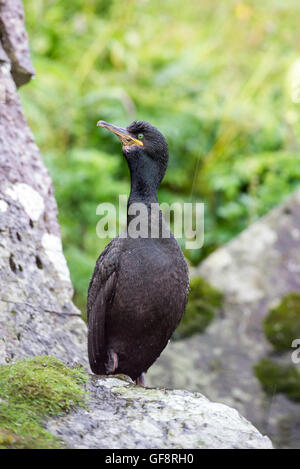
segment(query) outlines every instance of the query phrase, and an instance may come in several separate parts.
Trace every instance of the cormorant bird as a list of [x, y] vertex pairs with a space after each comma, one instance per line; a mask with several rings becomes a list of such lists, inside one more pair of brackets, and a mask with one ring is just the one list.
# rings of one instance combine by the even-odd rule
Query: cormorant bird
[[[185, 310], [189, 286], [188, 271], [184, 257], [178, 244], [163, 218], [158, 206], [157, 191], [166, 171], [168, 163], [168, 147], [163, 135], [154, 127], [145, 121], [134, 121], [125, 130], [100, 120], [97, 125], [105, 128], [118, 136], [122, 144], [123, 154], [129, 167], [131, 178], [131, 190], [127, 208], [127, 227], [124, 233], [113, 239], [99, 256], [89, 285], [87, 305], [88, 323], [88, 352], [91, 369], [96, 374], [111, 374], [122, 373], [130, 376], [137, 384], [144, 385], [144, 374], [160, 355], [178, 324]], [[133, 209], [135, 203], [142, 203], [146, 209], [146, 228], [150, 227], [151, 222], [159, 220], [159, 234], [155, 237], [132, 236], [129, 229], [130, 222], [134, 220]], [[151, 210], [151, 205], [158, 208], [155, 215]]]

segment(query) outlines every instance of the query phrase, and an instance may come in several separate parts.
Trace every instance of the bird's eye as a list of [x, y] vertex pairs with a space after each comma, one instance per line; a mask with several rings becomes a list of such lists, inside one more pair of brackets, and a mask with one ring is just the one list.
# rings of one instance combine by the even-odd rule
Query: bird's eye
[[144, 135], [141, 133], [138, 134], [138, 139], [141, 140], [144, 138]]

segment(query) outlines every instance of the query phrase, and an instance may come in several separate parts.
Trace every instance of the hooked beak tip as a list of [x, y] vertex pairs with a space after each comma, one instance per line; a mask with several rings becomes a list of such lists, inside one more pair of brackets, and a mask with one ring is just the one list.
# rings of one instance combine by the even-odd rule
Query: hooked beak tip
[[99, 120], [96, 125], [99, 126], [103, 127], [105, 123], [106, 124], [107, 123], [101, 120]]

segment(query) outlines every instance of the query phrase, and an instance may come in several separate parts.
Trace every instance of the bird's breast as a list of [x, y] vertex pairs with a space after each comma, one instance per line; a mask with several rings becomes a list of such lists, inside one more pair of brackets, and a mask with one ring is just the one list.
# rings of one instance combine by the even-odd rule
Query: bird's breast
[[180, 305], [185, 301], [188, 281], [186, 265], [181, 251], [174, 247], [175, 252], [171, 249], [172, 245], [167, 247], [162, 246], [158, 243], [142, 243], [137, 247], [131, 248], [125, 251], [121, 257], [118, 272], [118, 277], [117, 288], [114, 302], [119, 310], [130, 311], [136, 311], [138, 315], [149, 314], [153, 313], [156, 317], [167, 312], [174, 307], [174, 303], [179, 303]]

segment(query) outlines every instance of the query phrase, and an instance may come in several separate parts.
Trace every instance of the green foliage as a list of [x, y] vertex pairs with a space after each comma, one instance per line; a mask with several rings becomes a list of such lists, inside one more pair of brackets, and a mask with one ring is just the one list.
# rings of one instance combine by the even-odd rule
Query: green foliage
[[268, 359], [262, 359], [254, 368], [254, 373], [261, 383], [266, 393], [271, 395], [279, 393], [284, 393], [289, 398], [294, 401], [300, 401], [300, 372], [294, 365], [282, 365]]
[[279, 305], [270, 311], [264, 320], [264, 331], [267, 338], [278, 351], [290, 350], [293, 340], [300, 337], [300, 293], [290, 293], [284, 297]]
[[59, 448], [63, 446], [60, 440], [44, 430], [42, 426], [43, 419], [48, 416], [52, 416], [68, 412], [76, 406], [85, 406], [85, 393], [81, 386], [87, 379], [86, 373], [80, 368], [69, 368], [56, 358], [45, 356], [38, 356], [10, 364], [0, 366], [0, 448]]
[[223, 299], [223, 295], [220, 291], [209, 285], [202, 277], [193, 277], [190, 282], [190, 291], [185, 313], [180, 323], [173, 336], [175, 340], [184, 338], [194, 334], [203, 332], [213, 319], [217, 311], [219, 311], [222, 305]]
[[128, 172], [122, 157], [118, 140], [108, 133], [95, 128], [97, 120], [102, 119], [124, 126], [134, 119], [145, 119], [157, 126], [166, 135], [170, 150], [170, 165], [159, 195], [160, 201], [204, 201], [206, 205], [205, 244], [202, 250], [184, 252], [195, 265], [216, 247], [230, 239], [288, 195], [300, 183], [299, 144], [299, 105], [297, 97], [291, 88], [292, 82], [300, 87], [298, 60], [300, 3], [296, 0], [239, 2], [235, 0], [202, 2], [195, 1], [185, 2], [183, 9], [181, 0], [110, 1], [94, 0], [66, 2], [62, 0], [24, 0], [27, 24], [37, 78], [20, 90], [26, 114], [53, 178], [59, 207], [64, 246], [76, 293], [76, 303], [84, 309], [87, 286], [97, 256], [108, 240], [98, 240], [95, 231], [97, 220], [96, 207], [102, 200], [115, 203], [118, 193], [128, 193]]
[[[291, 346], [293, 341], [300, 337], [300, 293], [291, 293], [284, 296], [279, 305], [275, 308], [271, 309], [265, 318], [263, 324], [265, 335], [275, 349], [281, 352], [287, 351], [291, 351]], [[263, 358], [254, 368], [254, 373], [261, 383], [263, 387], [268, 394], [282, 393], [286, 394], [289, 399], [296, 401], [300, 401], [300, 373], [299, 369], [292, 365], [284, 365], [266, 358]]]

